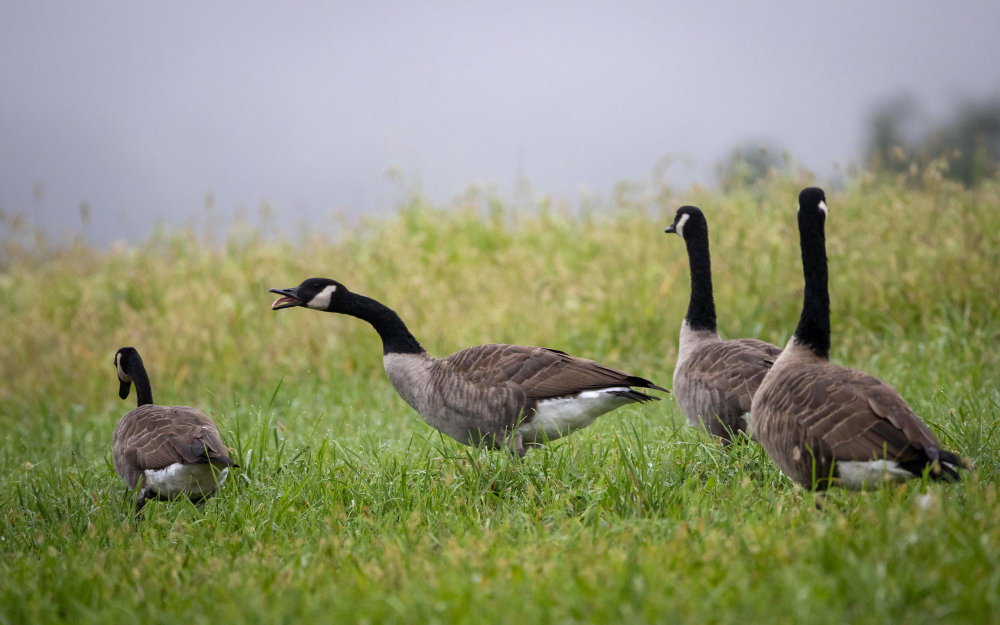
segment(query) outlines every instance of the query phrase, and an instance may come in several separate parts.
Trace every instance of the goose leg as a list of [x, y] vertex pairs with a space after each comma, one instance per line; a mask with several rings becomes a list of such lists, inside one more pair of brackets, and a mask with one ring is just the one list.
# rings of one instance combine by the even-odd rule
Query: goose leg
[[135, 509], [135, 515], [134, 515], [136, 519], [141, 519], [142, 517], [144, 507], [149, 498], [147, 491], [143, 488], [139, 493], [136, 500]]
[[519, 460], [523, 459], [527, 451], [523, 441], [523, 435], [519, 432], [518, 432], [508, 438], [508, 444], [507, 446], [510, 452]]

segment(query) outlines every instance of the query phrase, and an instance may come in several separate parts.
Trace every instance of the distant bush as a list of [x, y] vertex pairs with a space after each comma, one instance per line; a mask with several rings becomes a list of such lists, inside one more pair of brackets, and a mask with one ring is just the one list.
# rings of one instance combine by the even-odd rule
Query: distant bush
[[716, 166], [716, 175], [719, 185], [723, 190], [728, 191], [752, 185], [772, 175], [789, 170], [793, 162], [790, 153], [769, 140], [754, 142], [747, 142], [733, 149], [728, 158]]

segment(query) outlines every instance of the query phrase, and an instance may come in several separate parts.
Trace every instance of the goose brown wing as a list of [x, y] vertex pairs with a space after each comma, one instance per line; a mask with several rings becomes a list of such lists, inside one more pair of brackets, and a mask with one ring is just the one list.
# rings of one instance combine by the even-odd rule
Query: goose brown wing
[[590, 360], [573, 357], [561, 351], [547, 348], [499, 344], [489, 344], [465, 349], [441, 361], [474, 384], [495, 387], [520, 388], [529, 399], [543, 399], [573, 395], [580, 392], [618, 386], [632, 386], [667, 391], [647, 380], [602, 365]]
[[135, 487], [143, 471], [161, 469], [174, 464], [195, 464], [211, 462], [231, 466], [236, 464], [229, 458], [228, 451], [211, 419], [196, 409], [184, 406], [163, 406], [147, 405], [139, 407], [125, 415], [118, 424], [114, 433], [113, 456], [115, 466], [130, 487]]
[[904, 463], [915, 462], [920, 463], [936, 458], [941, 446], [932, 432], [913, 412], [900, 395], [885, 382], [860, 372], [828, 364], [791, 374], [786, 388], [788, 398], [796, 411], [803, 415], [802, 423], [812, 440], [834, 460], [861, 461], [886, 458]]
[[733, 339], [726, 342], [735, 344], [754, 354], [755, 357], [759, 357], [770, 361], [771, 365], [782, 352], [782, 348], [758, 339], [746, 338], [744, 339]]
[[481, 425], [482, 432], [497, 433], [507, 431], [521, 418], [530, 418], [537, 402], [544, 399], [574, 395], [580, 392], [618, 386], [632, 386], [665, 390], [645, 379], [552, 349], [504, 344], [488, 344], [465, 349], [437, 362], [432, 375], [432, 383], [440, 389], [443, 400], [451, 409], [467, 415]]
[[781, 349], [762, 341], [754, 339], [736, 339], [724, 341], [708, 343], [698, 349], [684, 365], [683, 375], [695, 378], [698, 383], [709, 389], [719, 397], [724, 399], [724, 403], [733, 414], [745, 414], [751, 411], [751, 398], [780, 353]]

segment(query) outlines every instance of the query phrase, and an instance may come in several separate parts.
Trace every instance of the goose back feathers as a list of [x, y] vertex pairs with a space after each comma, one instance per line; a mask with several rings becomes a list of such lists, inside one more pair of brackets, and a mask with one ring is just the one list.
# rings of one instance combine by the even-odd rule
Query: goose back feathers
[[[309, 279], [293, 289], [273, 289], [283, 297], [272, 305], [273, 309], [301, 306], [350, 315], [366, 320], [378, 331], [383, 341], [383, 362], [389, 380], [398, 393], [429, 425], [464, 444], [485, 446], [495, 449], [508, 445], [519, 454], [525, 453], [525, 447], [556, 439], [591, 424], [599, 415], [629, 403], [641, 403], [658, 399], [635, 390], [631, 386], [666, 391], [648, 380], [552, 349], [502, 344], [488, 344], [469, 348], [440, 359], [428, 355], [419, 345], [393, 311], [369, 298], [353, 294], [340, 284], [328, 279]], [[332, 288], [337, 297], [328, 299], [321, 294]]]
[[139, 405], [121, 418], [114, 431], [112, 445], [112, 459], [116, 471], [130, 489], [139, 488], [136, 510], [140, 512], [147, 499], [169, 499], [181, 495], [187, 496], [197, 503], [213, 495], [226, 479], [229, 467], [237, 466], [231, 459], [215, 425], [210, 418], [194, 408], [183, 406], [160, 406], [153, 404], [148, 378], [142, 360], [133, 348], [123, 348], [116, 354], [115, 363], [121, 385], [120, 396], [127, 398], [129, 385], [135, 383]]
[[692, 206], [684, 206], [677, 210], [674, 222], [665, 232], [679, 234], [685, 242], [688, 254], [691, 278], [691, 292], [688, 310], [681, 327], [678, 356], [673, 379], [673, 391], [678, 405], [694, 426], [703, 427], [711, 434], [727, 441], [735, 432], [748, 431], [752, 397], [781, 349], [758, 339], [721, 340], [717, 332], [707, 222], [701, 210]]
[[826, 202], [822, 189], [810, 188], [800, 193], [799, 224], [805, 282], [803, 310], [797, 330], [765, 378], [752, 402], [757, 438], [776, 463], [789, 477], [808, 488], [824, 489], [834, 484], [854, 489], [873, 487], [884, 480], [895, 481], [921, 476], [926, 469], [933, 479], [958, 480], [962, 459], [943, 449], [937, 438], [894, 389], [881, 379], [829, 363], [830, 332], [825, 237]]

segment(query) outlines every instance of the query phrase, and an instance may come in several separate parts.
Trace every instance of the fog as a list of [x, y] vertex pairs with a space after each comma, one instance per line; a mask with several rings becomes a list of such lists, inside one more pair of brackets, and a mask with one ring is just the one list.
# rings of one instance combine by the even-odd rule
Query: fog
[[471, 183], [486, 184], [509, 196], [523, 178], [536, 190], [572, 204], [583, 194], [607, 195], [620, 180], [643, 180], [666, 155], [675, 159], [668, 176], [675, 184], [711, 183], [713, 165], [739, 143], [769, 139], [788, 149], [798, 161], [825, 177], [860, 159], [866, 119], [874, 103], [901, 92], [913, 93], [932, 111], [945, 111], [960, 98], [986, 96], [1000, 89], [1000, 2], [941, 3], [933, 0], [823, 3], [477, 3], [215, 3], [19, 2], [0, 3], [0, 207], [8, 214], [21, 213], [54, 235], [80, 231], [80, 203], [87, 202], [92, 218], [86, 237], [95, 242], [142, 238], [157, 219], [175, 225], [205, 212], [206, 193], [223, 214], [268, 203], [281, 223], [306, 219], [321, 228], [331, 214], [385, 214], [408, 192], [419, 189], [435, 202], [447, 201]]

